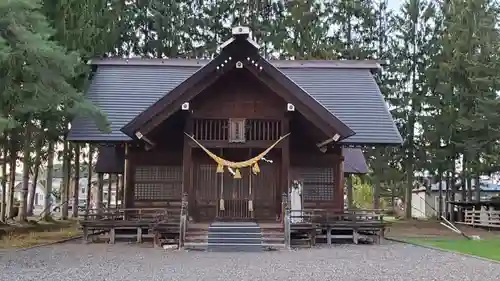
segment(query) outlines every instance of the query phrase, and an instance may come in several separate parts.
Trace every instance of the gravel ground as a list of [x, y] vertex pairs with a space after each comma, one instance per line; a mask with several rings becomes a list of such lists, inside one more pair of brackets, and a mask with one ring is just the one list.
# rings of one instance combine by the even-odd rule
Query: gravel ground
[[451, 281], [500, 280], [500, 264], [454, 254], [441, 252], [414, 246], [387, 242], [383, 245], [343, 245], [313, 249], [257, 253], [168, 252], [139, 245], [118, 244], [114, 245], [99, 244], [83, 245], [76, 242], [18, 252], [0, 253], [0, 280], [20, 281], [27, 280], [75, 281], [80, 280], [139, 281], [172, 280], [195, 281], [235, 280], [240, 281], [305, 280], [317, 280], [362, 281], [367, 280], [386, 281], [419, 281], [442, 280]]

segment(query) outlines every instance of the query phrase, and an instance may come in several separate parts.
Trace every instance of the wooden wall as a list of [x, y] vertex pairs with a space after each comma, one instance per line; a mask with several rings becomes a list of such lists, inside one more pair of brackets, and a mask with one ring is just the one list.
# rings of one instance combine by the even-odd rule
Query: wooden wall
[[221, 79], [198, 96], [190, 103], [193, 110], [192, 114], [193, 118], [221, 118], [274, 119], [281, 119], [285, 117], [286, 109], [286, 102], [269, 88], [264, 85], [247, 70], [244, 69], [227, 73], [223, 80]]
[[[321, 153], [315, 144], [327, 138], [313, 125], [297, 112], [286, 112], [286, 101], [260, 82], [245, 69], [231, 72], [200, 94], [190, 102], [191, 112], [179, 111], [148, 135], [157, 145], [151, 150], [146, 152], [143, 146], [129, 149], [130, 189], [127, 194], [130, 203], [128, 207], [160, 206], [179, 203], [183, 192], [189, 192], [190, 213], [200, 219], [210, 220], [218, 215], [218, 201], [221, 195], [220, 188], [223, 175], [216, 174], [216, 164], [194, 144], [184, 136], [184, 131], [193, 134], [195, 120], [205, 119], [218, 120], [226, 120], [230, 118], [242, 118], [256, 120], [274, 120], [270, 124], [277, 124], [272, 137], [263, 142], [249, 140], [243, 145], [232, 146], [225, 140], [217, 139], [218, 143], [212, 143], [211, 150], [233, 161], [246, 160], [265, 149], [279, 135], [291, 131], [290, 137], [270, 153], [269, 158], [273, 160], [273, 164], [262, 163], [260, 175], [251, 176], [252, 195], [254, 202], [255, 217], [265, 219], [274, 218], [281, 210], [281, 194], [287, 190], [292, 179], [304, 180], [304, 195], [307, 208], [318, 208], [339, 209], [343, 208], [343, 182], [340, 162], [342, 158], [340, 147]], [[229, 147], [239, 147], [239, 154], [222, 155], [230, 151]], [[242, 189], [250, 177], [249, 171], [241, 181]]]
[[313, 152], [314, 151], [305, 152], [292, 152], [291, 157], [290, 180], [301, 180], [303, 183], [303, 195], [305, 208], [316, 208], [336, 210], [343, 210], [344, 200], [344, 191], [343, 174], [341, 162], [342, 160], [341, 149], [339, 148], [329, 153]]
[[131, 148], [129, 154], [131, 169], [130, 177], [132, 181], [131, 190], [128, 190], [127, 195], [130, 199], [131, 204], [127, 207], [158, 207], [174, 205], [178, 206], [182, 198], [183, 179], [182, 166], [182, 153], [177, 150], [156, 150], [146, 151], [142, 148]]

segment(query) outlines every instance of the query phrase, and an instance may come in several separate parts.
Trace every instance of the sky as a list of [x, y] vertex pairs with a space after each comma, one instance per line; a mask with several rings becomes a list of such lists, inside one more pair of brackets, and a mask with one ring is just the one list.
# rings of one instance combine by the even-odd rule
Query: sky
[[400, 3], [404, 2], [402, 1], [404, 0], [388, 0], [388, 6], [390, 9], [397, 10], [399, 7]]

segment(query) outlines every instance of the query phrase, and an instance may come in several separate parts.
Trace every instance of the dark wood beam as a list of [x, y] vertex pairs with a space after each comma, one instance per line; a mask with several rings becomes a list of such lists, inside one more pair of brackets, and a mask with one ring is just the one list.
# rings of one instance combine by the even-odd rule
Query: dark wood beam
[[[285, 138], [287, 139], [282, 140], [281, 153], [281, 176], [279, 192], [276, 196], [276, 205], [279, 209], [277, 213], [279, 214], [281, 211], [281, 204], [282, 194], [286, 192], [288, 195], [288, 189], [290, 182], [289, 172], [290, 168], [290, 143], [289, 138]], [[283, 135], [288, 134], [290, 130], [289, 118], [284, 118], [281, 123], [282, 128], [281, 129]]]
[[[187, 193], [188, 197], [188, 212], [190, 216], [197, 217], [197, 215], [195, 212], [196, 208], [195, 204], [196, 202], [195, 193], [192, 176], [192, 166], [193, 168], [192, 161], [193, 157], [192, 156], [192, 148], [189, 144], [190, 139], [186, 136], [184, 136], [183, 153], [182, 159], [183, 171], [183, 187], [182, 194]], [[193, 119], [190, 117], [188, 117], [185, 127], [185, 132], [191, 135], [193, 128]]]
[[[277, 141], [248, 141], [244, 143], [230, 143], [226, 140], [222, 140], [224, 141], [199, 141], [204, 147], [209, 148], [261, 148], [265, 149], [269, 147]], [[188, 145], [195, 148], [199, 146], [193, 141], [189, 139], [188, 140]], [[283, 147], [283, 144], [285, 140], [282, 140], [279, 144], [274, 147], [279, 148]]]
[[333, 197], [334, 195], [333, 202], [334, 208], [340, 210], [344, 210], [344, 179], [343, 162], [344, 160], [342, 154], [342, 148], [339, 146], [334, 146], [334, 153], [335, 151], [334, 160], [334, 183], [333, 190], [334, 188]]

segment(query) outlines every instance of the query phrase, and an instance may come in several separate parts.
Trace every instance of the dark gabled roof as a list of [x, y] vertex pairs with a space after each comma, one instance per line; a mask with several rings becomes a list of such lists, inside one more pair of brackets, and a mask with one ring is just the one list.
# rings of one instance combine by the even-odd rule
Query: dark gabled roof
[[369, 172], [369, 169], [365, 158], [363, 153], [361, 149], [357, 148], [343, 148], [342, 151], [344, 159], [344, 173], [353, 174], [365, 174]]
[[[235, 67], [236, 61], [242, 62], [244, 67], [252, 73], [259, 79], [264, 79], [260, 74], [265, 74], [272, 79], [272, 82], [285, 90], [276, 92], [280, 95], [284, 94], [286, 99], [293, 103], [302, 114], [331, 138], [338, 133], [341, 140], [356, 134], [352, 130], [321, 104], [313, 98], [303, 89], [260, 55], [257, 48], [245, 37], [236, 37], [229, 40], [218, 55], [185, 80], [170, 91], [152, 105], [142, 112], [120, 130], [132, 138], [137, 131], [145, 134], [172, 114], [180, 109], [181, 104], [192, 99], [220, 77]], [[259, 71], [255, 66], [259, 65]]]
[[[313, 98], [353, 130], [356, 134], [341, 142], [347, 144], [401, 144], [402, 140], [380, 91], [371, 72], [379, 67], [377, 62], [363, 61], [299, 61], [269, 61], [274, 65], [284, 74], [309, 94]], [[171, 60], [153, 59], [118, 59], [114, 58], [95, 61], [91, 62], [97, 66], [92, 83], [88, 92], [88, 97], [106, 113], [111, 124], [111, 133], [105, 134], [99, 131], [93, 121], [87, 118], [76, 118], [72, 124], [72, 128], [68, 136], [68, 140], [75, 141], [128, 141], [132, 139], [119, 130], [153, 104], [201, 68], [208, 61], [176, 59]]]

